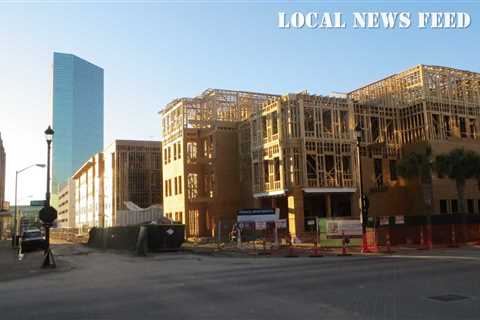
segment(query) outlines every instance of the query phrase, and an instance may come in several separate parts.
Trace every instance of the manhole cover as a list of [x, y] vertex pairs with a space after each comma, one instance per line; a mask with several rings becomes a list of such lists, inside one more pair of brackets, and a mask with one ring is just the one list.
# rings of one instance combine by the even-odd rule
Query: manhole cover
[[429, 297], [427, 298], [429, 299], [442, 302], [449, 302], [463, 300], [468, 299], [470, 298], [465, 296], [453, 294], [447, 294], [445, 295], [441, 295]]

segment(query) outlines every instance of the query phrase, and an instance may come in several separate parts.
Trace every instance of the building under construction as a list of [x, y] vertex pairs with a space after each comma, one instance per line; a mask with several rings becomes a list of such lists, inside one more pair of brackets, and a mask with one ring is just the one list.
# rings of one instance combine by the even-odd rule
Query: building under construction
[[357, 182], [355, 161], [356, 149], [356, 140], [353, 135], [353, 108], [344, 97], [324, 97], [300, 93], [287, 95], [264, 104], [251, 118], [251, 150], [253, 195], [262, 207], [280, 208], [282, 218], [288, 218], [289, 231], [295, 235], [303, 232], [305, 216], [322, 216], [326, 217], [341, 216], [349, 217], [358, 212], [357, 202], [354, 202]]
[[[424, 152], [430, 147], [433, 157], [460, 147], [480, 153], [480, 137], [478, 133], [480, 122], [480, 74], [472, 72], [437, 66], [419, 65], [408, 70], [355, 90], [348, 95], [355, 108], [355, 120], [363, 130], [363, 139], [361, 151], [366, 190], [370, 195], [371, 215], [383, 216], [398, 214], [407, 215], [433, 213], [458, 213], [459, 207], [455, 184], [452, 180], [445, 178], [441, 179], [433, 174], [431, 191], [420, 188], [418, 181], [405, 181], [398, 179], [395, 167], [396, 160], [411, 151]], [[480, 194], [475, 181], [468, 181], [465, 192], [467, 213], [480, 213]]]
[[[413, 151], [423, 151], [430, 147], [434, 156], [461, 147], [480, 152], [479, 134], [480, 98], [480, 74], [443, 67], [420, 65], [343, 95], [327, 97], [312, 95], [305, 92], [283, 96], [233, 91], [209, 90], [197, 97], [173, 100], [162, 112], [164, 147], [163, 153], [164, 207], [167, 215], [188, 225], [188, 236], [212, 235], [221, 219], [234, 219], [237, 210], [243, 208], [279, 208], [281, 218], [288, 218], [289, 233], [300, 237], [305, 228], [305, 217], [359, 217], [359, 184], [362, 179], [363, 191], [370, 199], [370, 216], [415, 215], [433, 213], [455, 213], [459, 208], [455, 185], [452, 180], [433, 177], [431, 203], [427, 203], [427, 196], [417, 181], [407, 181], [398, 176], [397, 163], [402, 156]], [[465, 192], [468, 212], [480, 213], [480, 194], [474, 181], [469, 181]], [[360, 153], [357, 147], [356, 128], [361, 130]]]
[[176, 99], [171, 102], [161, 111], [163, 134], [163, 157], [164, 209], [165, 215], [175, 221], [187, 224], [187, 235], [195, 237], [212, 236], [219, 227], [228, 229], [236, 217], [236, 213], [239, 208], [253, 206], [253, 202], [244, 204], [245, 192], [241, 190], [241, 185], [251, 188], [243, 179], [248, 179], [248, 172], [240, 172], [239, 137], [240, 128], [246, 124], [251, 114], [260, 108], [261, 104], [276, 96], [266, 94], [214, 89], [209, 89], [197, 97]]

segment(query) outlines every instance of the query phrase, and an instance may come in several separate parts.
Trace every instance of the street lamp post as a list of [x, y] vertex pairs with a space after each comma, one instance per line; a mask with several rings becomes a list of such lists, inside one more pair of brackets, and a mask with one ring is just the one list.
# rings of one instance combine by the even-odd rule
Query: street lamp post
[[45, 132], [45, 136], [47, 144], [47, 176], [46, 195], [46, 199], [44, 207], [40, 210], [39, 215], [40, 219], [43, 223], [45, 228], [46, 236], [46, 246], [44, 254], [44, 260], [42, 266], [44, 268], [48, 267], [55, 268], [56, 266], [54, 258], [52, 253], [50, 249], [50, 228], [57, 217], [57, 213], [55, 209], [50, 206], [50, 174], [51, 152], [51, 144], [53, 139], [54, 131], [50, 125]]
[[357, 140], [357, 155], [359, 170], [359, 203], [361, 211], [362, 235], [362, 252], [367, 253], [371, 252], [368, 247], [367, 234], [368, 209], [369, 205], [369, 201], [367, 195], [363, 191], [363, 180], [361, 160], [360, 153], [360, 144], [362, 137], [362, 130], [359, 123], [355, 128], [355, 133]]
[[17, 243], [17, 221], [18, 215], [17, 204], [17, 200], [18, 180], [18, 175], [23, 172], [33, 167], [36, 167], [45, 168], [45, 164], [33, 164], [20, 170], [16, 171], [15, 182], [15, 205], [14, 216], [12, 238], [12, 247], [16, 247]]

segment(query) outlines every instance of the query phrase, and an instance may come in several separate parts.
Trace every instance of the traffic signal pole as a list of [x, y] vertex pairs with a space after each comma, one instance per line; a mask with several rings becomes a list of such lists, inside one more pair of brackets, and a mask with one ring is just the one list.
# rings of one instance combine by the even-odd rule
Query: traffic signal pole
[[367, 232], [368, 213], [369, 201], [367, 195], [363, 191], [363, 180], [361, 160], [360, 151], [361, 133], [361, 129], [358, 125], [355, 130], [357, 134], [357, 155], [359, 170], [359, 202], [361, 213], [362, 235], [362, 253], [369, 253], [371, 252], [368, 247]]

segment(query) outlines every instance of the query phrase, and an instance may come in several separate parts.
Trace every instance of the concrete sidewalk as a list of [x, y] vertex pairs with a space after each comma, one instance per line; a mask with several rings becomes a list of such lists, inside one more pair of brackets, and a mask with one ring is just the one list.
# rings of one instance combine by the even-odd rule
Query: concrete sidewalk
[[[38, 251], [25, 253], [21, 262], [18, 258], [18, 251], [11, 248], [11, 241], [3, 240], [0, 243], [0, 282], [12, 280], [55, 272], [61, 272], [71, 270], [72, 266], [67, 262], [57, 256], [55, 258], [57, 265], [57, 269], [42, 269], [41, 265], [43, 261], [43, 251]], [[55, 255], [55, 246], [53, 249]]]
[[[196, 254], [200, 254], [222, 256], [244, 256], [261, 255], [275, 257], [283, 257], [291, 254], [301, 256], [308, 256], [316, 254], [326, 256], [336, 256], [342, 253], [342, 248], [324, 247], [318, 247], [316, 253], [313, 245], [307, 243], [297, 244], [290, 248], [287, 246], [282, 246], [274, 250], [269, 243], [264, 249], [263, 245], [259, 243], [255, 246], [251, 243], [243, 243], [240, 250], [235, 243], [221, 243], [220, 245], [215, 243], [205, 243], [201, 244], [197, 243], [187, 242], [182, 245], [182, 250]], [[378, 256], [405, 255], [430, 255], [461, 254], [465, 250], [472, 252], [478, 251], [480, 257], [480, 247], [472, 243], [461, 245], [457, 248], [449, 248], [446, 246], [436, 246], [429, 250], [421, 250], [417, 247], [399, 246], [391, 247], [392, 252], [386, 252], [386, 247], [371, 248], [371, 252], [366, 254], [361, 252], [361, 247], [355, 246], [347, 246], [347, 254], [357, 256]]]

